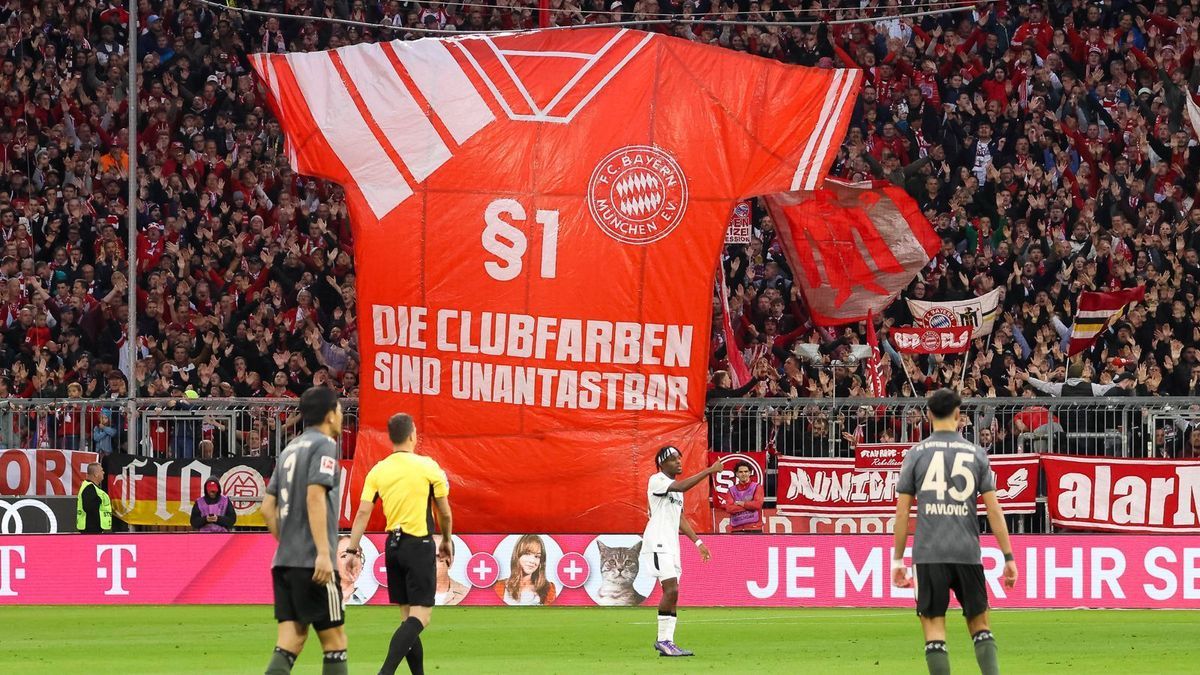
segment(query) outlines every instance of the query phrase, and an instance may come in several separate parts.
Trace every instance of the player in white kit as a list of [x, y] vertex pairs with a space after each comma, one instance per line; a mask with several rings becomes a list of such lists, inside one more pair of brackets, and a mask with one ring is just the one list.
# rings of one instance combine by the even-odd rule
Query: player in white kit
[[718, 461], [705, 470], [683, 480], [675, 480], [682, 470], [681, 452], [675, 446], [665, 446], [657, 452], [656, 462], [659, 472], [649, 478], [647, 490], [649, 509], [649, 520], [644, 532], [640, 559], [641, 569], [648, 570], [661, 583], [662, 593], [658, 609], [658, 636], [654, 646], [661, 656], [672, 657], [692, 656], [693, 652], [681, 649], [673, 642], [678, 596], [678, 582], [681, 572], [679, 544], [679, 533], [686, 535], [699, 550], [702, 561], [707, 562], [712, 556], [686, 519], [682, 517], [683, 493], [719, 471], [722, 465]]

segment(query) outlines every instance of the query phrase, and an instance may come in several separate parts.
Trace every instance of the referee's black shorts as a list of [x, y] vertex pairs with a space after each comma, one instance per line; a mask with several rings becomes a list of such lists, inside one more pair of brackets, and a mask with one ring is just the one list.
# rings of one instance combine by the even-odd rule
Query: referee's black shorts
[[292, 621], [313, 626], [318, 632], [344, 625], [344, 608], [339, 576], [336, 570], [331, 581], [323, 585], [316, 584], [313, 579], [314, 568], [284, 567], [274, 567], [272, 571], [274, 596], [275, 617], [278, 622]]
[[917, 586], [917, 614], [925, 618], [945, 617], [948, 608], [950, 592], [953, 591], [963, 611], [963, 615], [969, 618], [983, 614], [988, 608], [988, 595], [983, 566], [979, 564], [925, 563], [915, 565]]
[[385, 559], [389, 600], [393, 604], [432, 607], [435, 603], [437, 565], [435, 544], [431, 536], [418, 537], [405, 534], [389, 533], [386, 544]]

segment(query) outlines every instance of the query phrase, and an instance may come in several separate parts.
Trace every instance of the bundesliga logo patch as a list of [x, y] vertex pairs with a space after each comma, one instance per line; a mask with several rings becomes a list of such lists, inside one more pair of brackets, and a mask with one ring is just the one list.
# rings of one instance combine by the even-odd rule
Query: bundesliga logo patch
[[686, 178], [675, 159], [661, 149], [648, 146], [629, 146], [611, 152], [598, 164], [589, 181], [588, 190], [588, 208], [594, 220], [606, 234], [618, 241], [631, 244], [648, 244], [663, 238], [678, 226], [686, 209], [688, 197]]
[[333, 457], [323, 456], [320, 463], [319, 472], [325, 474], [330, 475], [334, 475], [336, 467], [336, 461]]

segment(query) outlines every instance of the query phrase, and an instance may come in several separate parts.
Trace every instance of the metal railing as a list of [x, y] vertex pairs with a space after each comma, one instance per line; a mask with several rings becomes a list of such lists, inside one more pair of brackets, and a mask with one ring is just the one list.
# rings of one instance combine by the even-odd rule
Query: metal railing
[[[1200, 399], [1112, 397], [1108, 398], [1049, 398], [967, 399], [962, 406], [962, 432], [965, 437], [989, 449], [990, 455], [1029, 452], [1135, 458], [1168, 458], [1166, 435], [1200, 432]], [[766, 469], [765, 501], [769, 507], [775, 504], [777, 472], [776, 456], [851, 458], [858, 443], [917, 442], [929, 432], [923, 399], [741, 399], [712, 400], [706, 409], [710, 448], [722, 452], [769, 451]], [[1036, 514], [1007, 517], [1011, 532], [1053, 532], [1045, 506], [1045, 484], [1038, 480], [1038, 506]]]
[[[75, 399], [11, 399], [0, 401], [0, 448], [45, 448], [89, 450], [103, 453], [118, 452], [150, 457], [203, 458], [245, 456], [276, 456], [301, 429], [297, 399], [186, 399], [139, 399], [134, 401], [132, 422], [135, 428], [135, 447], [129, 449], [126, 431], [131, 422], [128, 401]], [[343, 457], [353, 458], [358, 427], [358, 405], [356, 400], [343, 400], [344, 420], [341, 447]]]
[[[964, 435], [995, 453], [1040, 452], [1128, 457], [1162, 457], [1154, 431], [1186, 430], [1200, 423], [1200, 398], [1069, 398], [969, 399], [963, 403]], [[928, 431], [923, 399], [741, 399], [719, 399], [708, 403], [706, 416], [711, 449], [721, 451], [769, 450], [784, 455], [815, 457], [851, 457], [858, 442], [901, 442], [921, 440]], [[184, 399], [136, 399], [133, 408], [136, 444], [130, 454], [165, 457], [275, 456], [300, 429], [297, 399]], [[125, 437], [130, 415], [128, 401], [114, 399], [0, 399], [0, 447], [82, 449], [130, 453]], [[343, 456], [352, 458], [359, 417], [358, 400], [344, 399]]]
[[[1200, 399], [1114, 397], [1110, 398], [1055, 398], [969, 399], [963, 402], [963, 435], [994, 453], [1038, 452], [1119, 457], [1154, 457], [1154, 430], [1170, 420], [1200, 421]], [[711, 449], [719, 451], [769, 450], [784, 455], [811, 457], [852, 457], [857, 443], [917, 442], [929, 432], [922, 399], [770, 399], [745, 398], [710, 401], [706, 412]]]
[[[126, 429], [133, 420], [135, 445], [130, 454], [161, 458], [200, 458], [277, 455], [300, 429], [297, 399], [140, 399], [132, 401], [68, 399], [10, 399], [0, 401], [0, 448], [84, 449], [100, 452], [128, 452]], [[963, 434], [995, 454], [1033, 452], [1144, 458], [1169, 457], [1167, 435], [1200, 434], [1200, 399], [1167, 398], [1012, 399], [967, 399], [963, 406]], [[768, 451], [766, 504], [774, 505], [777, 472], [774, 458], [780, 455], [811, 457], [852, 457], [858, 442], [917, 442], [929, 432], [922, 399], [740, 399], [710, 401], [706, 414], [711, 449], [718, 451]], [[358, 433], [359, 409], [357, 400], [343, 400], [344, 428], [340, 443], [343, 457], [353, 458]], [[1039, 483], [1039, 511], [1033, 516], [1010, 516], [1010, 528], [1016, 532], [1051, 532], [1044, 505], [1044, 486]]]

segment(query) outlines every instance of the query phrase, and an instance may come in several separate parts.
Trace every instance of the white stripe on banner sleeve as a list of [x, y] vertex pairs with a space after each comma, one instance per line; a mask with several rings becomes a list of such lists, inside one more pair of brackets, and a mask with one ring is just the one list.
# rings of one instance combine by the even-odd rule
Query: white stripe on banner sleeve
[[818, 145], [818, 152], [808, 170], [808, 176], [804, 186], [804, 190], [815, 190], [822, 178], [821, 169], [832, 145], [837, 148], [842, 140], [833, 138], [842, 117], [845, 113], [847, 100], [856, 83], [859, 71], [857, 69], [847, 71], [847, 75], [841, 87], [835, 107], [825, 127]]
[[337, 51], [348, 73], [377, 125], [400, 156], [416, 181], [422, 182], [435, 170], [451, 158], [451, 152], [403, 83], [380, 46], [372, 44]]
[[389, 44], [415, 84], [459, 145], [464, 143], [485, 126], [495, 119], [487, 104], [442, 42], [435, 40], [419, 40], [415, 41], [393, 41]]
[[[277, 105], [282, 110], [283, 104], [278, 75], [276, 71], [274, 58], [264, 54], [257, 55], [258, 62], [262, 67], [260, 72]], [[294, 172], [301, 173], [295, 146], [295, 140], [285, 134], [285, 152], [290, 166]]]
[[365, 122], [328, 54], [324, 52], [291, 54], [287, 57], [312, 116], [334, 152], [346, 166], [351, 176], [377, 218], [381, 218], [414, 193]]
[[843, 69], [837, 69], [834, 73], [832, 82], [827, 91], [815, 129], [809, 137], [797, 167], [790, 189], [795, 190], [800, 189], [808, 169], [819, 138], [824, 129], [824, 125], [828, 122], [832, 108], [842, 84], [848, 72]]

